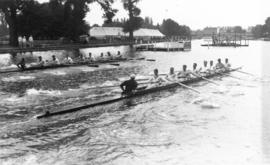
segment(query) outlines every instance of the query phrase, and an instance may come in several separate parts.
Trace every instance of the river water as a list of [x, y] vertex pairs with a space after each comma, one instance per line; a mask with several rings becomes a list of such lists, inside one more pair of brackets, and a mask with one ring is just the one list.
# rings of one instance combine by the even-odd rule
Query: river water
[[[149, 59], [156, 59], [156, 62], [144, 61], [135, 61], [121, 62], [119, 67], [108, 65], [102, 65], [98, 68], [92, 68], [85, 66], [19, 73], [0, 74], [0, 164], [4, 165], [19, 164], [65, 165], [88, 164], [116, 165], [121, 164], [140, 165], [170, 165], [177, 164], [196, 165], [200, 164], [211, 165], [226, 165], [230, 164], [259, 165], [270, 164], [270, 64], [270, 42], [251, 41], [249, 47], [235, 48], [209, 48], [199, 46], [203, 42], [195, 39], [192, 43], [192, 50], [187, 52], [133, 52], [127, 47], [98, 48], [81, 50], [82, 54], [91, 52], [94, 56], [104, 52], [111, 51], [114, 55], [118, 50], [128, 57], [145, 57]], [[190, 85], [203, 93], [198, 94], [183, 88], [178, 88], [155, 93], [132, 99], [108, 105], [84, 110], [75, 113], [39, 120], [35, 117], [47, 110], [55, 111], [117, 97], [120, 93], [119, 88], [101, 89], [91, 87], [106, 85], [117, 85], [131, 73], [135, 73], [141, 77], [147, 76], [154, 68], [158, 68], [161, 73], [166, 73], [172, 65], [179, 71], [183, 63], [191, 67], [193, 62], [201, 64], [203, 60], [217, 60], [217, 58], [229, 58], [234, 67], [242, 66], [244, 71], [254, 74], [255, 76], [246, 75], [238, 72], [231, 73], [232, 77], [218, 77], [211, 79], [221, 85], [219, 86], [206, 82], [200, 82]], [[35, 58], [40, 55], [47, 59], [54, 53], [61, 59], [64, 53], [69, 53], [75, 58], [77, 53], [62, 51], [55, 52], [34, 52], [30, 54], [25, 54], [28, 62], [33, 62]], [[16, 61], [18, 57], [11, 57], [11, 55], [0, 55], [0, 65], [5, 68], [12, 67], [12, 61]]]

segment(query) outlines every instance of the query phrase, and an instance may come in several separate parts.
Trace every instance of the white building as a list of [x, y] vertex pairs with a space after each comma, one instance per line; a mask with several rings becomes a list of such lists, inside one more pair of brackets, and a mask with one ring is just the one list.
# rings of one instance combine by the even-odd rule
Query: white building
[[[119, 27], [94, 27], [90, 29], [89, 34], [92, 37], [94, 37], [98, 39], [113, 38], [119, 38], [128, 37], [129, 35], [128, 33], [124, 33], [123, 30], [123, 28]], [[161, 38], [165, 37], [159, 30], [155, 29], [149, 29], [141, 28], [141, 29], [134, 31], [134, 38], [139, 39], [146, 39], [157, 38]]]

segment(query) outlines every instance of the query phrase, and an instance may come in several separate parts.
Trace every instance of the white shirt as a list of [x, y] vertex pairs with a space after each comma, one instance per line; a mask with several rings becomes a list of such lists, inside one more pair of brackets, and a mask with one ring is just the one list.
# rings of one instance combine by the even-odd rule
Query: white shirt
[[73, 61], [71, 57], [66, 57], [64, 60], [65, 63], [73, 63]]

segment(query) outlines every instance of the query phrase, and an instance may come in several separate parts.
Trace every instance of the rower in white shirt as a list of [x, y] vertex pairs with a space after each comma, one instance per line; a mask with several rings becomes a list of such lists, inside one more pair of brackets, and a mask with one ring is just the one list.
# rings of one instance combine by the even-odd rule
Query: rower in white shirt
[[187, 69], [187, 65], [183, 65], [182, 69], [183, 70], [179, 72], [177, 76], [178, 78], [178, 79], [182, 80], [186, 80], [191, 78], [190, 70], [189, 72]]
[[225, 59], [225, 63], [224, 66], [225, 64], [225, 69], [228, 70], [232, 69], [231, 68], [231, 64], [229, 62], [228, 58]]
[[177, 79], [177, 75], [176, 75], [173, 67], [171, 67], [170, 70], [169, 74], [166, 75], [165, 79], [169, 81], [176, 81]]
[[52, 57], [52, 61], [50, 61], [50, 65], [60, 65], [59, 59], [55, 57], [57, 56], [53, 55]]
[[67, 64], [73, 64], [74, 62], [71, 57], [70, 58], [68, 54], [67, 53], [65, 60], [64, 58], [64, 63]]
[[162, 85], [165, 81], [166, 82], [166, 80], [164, 80], [160, 75], [159, 77], [158, 69], [154, 69], [154, 73], [153, 77], [149, 79], [149, 83], [151, 83], [151, 85], [148, 85], [148, 88], [150, 88]]
[[208, 69], [209, 69], [207, 65], [208, 63], [209, 62], [205, 61], [203, 62], [203, 66], [200, 71], [200, 74], [206, 75], [210, 72], [209, 71]]

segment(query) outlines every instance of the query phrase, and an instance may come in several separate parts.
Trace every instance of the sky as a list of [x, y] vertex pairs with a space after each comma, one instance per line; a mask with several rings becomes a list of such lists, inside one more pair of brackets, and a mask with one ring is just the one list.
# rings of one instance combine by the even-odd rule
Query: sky
[[[141, 0], [138, 4], [138, 6], [141, 10], [141, 16], [144, 17], [148, 16], [153, 18], [154, 23], [161, 23], [163, 19], [171, 18], [180, 24], [189, 26], [193, 30], [202, 29], [205, 27], [232, 26], [236, 26], [239, 25], [245, 28], [259, 24], [263, 24], [267, 17], [270, 17], [270, 0]], [[103, 13], [100, 6], [94, 3], [90, 5], [90, 11], [85, 19], [90, 25], [97, 24], [101, 25], [104, 21], [102, 17]], [[116, 0], [113, 7], [119, 10], [115, 18], [122, 18], [127, 17], [127, 12], [124, 10], [120, 0]], [[46, 0], [38, 0], [41, 1], [48, 1]]]

